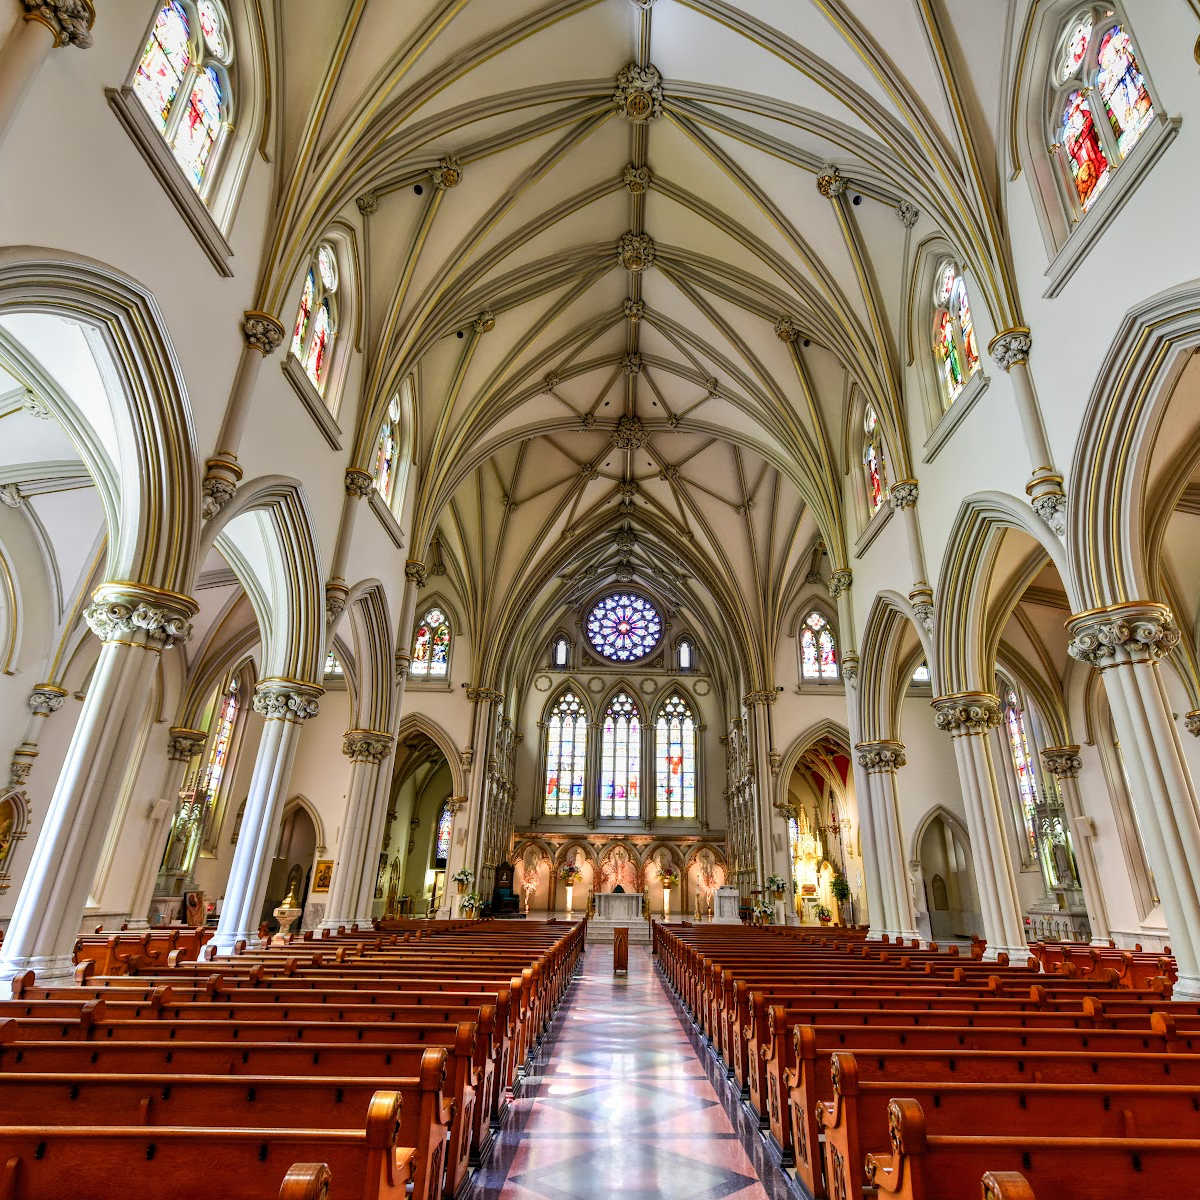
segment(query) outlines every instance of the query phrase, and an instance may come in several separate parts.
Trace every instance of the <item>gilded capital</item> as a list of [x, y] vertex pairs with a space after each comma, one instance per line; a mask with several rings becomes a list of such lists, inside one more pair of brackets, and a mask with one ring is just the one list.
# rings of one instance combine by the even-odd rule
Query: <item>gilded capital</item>
[[190, 620], [198, 610], [198, 604], [189, 597], [140, 584], [123, 582], [109, 582], [100, 585], [93, 595], [92, 603], [85, 610], [84, 617], [92, 631], [104, 642], [125, 642], [165, 651], [187, 640], [191, 632]]
[[394, 740], [391, 734], [383, 731], [356, 729], [345, 732], [342, 749], [343, 754], [354, 762], [380, 764], [390, 751]]
[[46, 27], [54, 37], [54, 46], [72, 45], [85, 50], [93, 44], [92, 29], [96, 18], [92, 0], [23, 0], [25, 20], [38, 22]]
[[425, 565], [421, 561], [413, 559], [408, 559], [405, 564], [405, 577], [407, 581], [414, 583], [419, 587], [424, 587], [427, 581], [427, 577]]
[[349, 468], [345, 471], [344, 484], [346, 493], [357, 498], [368, 497], [375, 483], [369, 472], [356, 468]]
[[67, 694], [67, 690], [53, 683], [44, 682], [38, 684], [32, 689], [27, 698], [27, 706], [33, 715], [47, 717], [60, 709]]
[[613, 107], [619, 114], [632, 123], [641, 124], [659, 117], [662, 112], [663, 94], [661, 73], [652, 64], [643, 66], [635, 62], [630, 62], [617, 73], [613, 95]]
[[207, 732], [186, 727], [171, 727], [168, 732], [167, 743], [167, 756], [170, 761], [187, 762], [202, 750], [207, 740]]
[[319, 710], [319, 699], [324, 689], [314, 685], [288, 679], [266, 678], [256, 685], [253, 701], [253, 710], [269, 720], [289, 720], [299, 722], [315, 717]]
[[242, 324], [242, 330], [247, 346], [259, 351], [265, 356], [274, 352], [282, 342], [285, 334], [284, 326], [272, 315], [264, 312], [251, 310], [244, 313]]
[[503, 693], [494, 689], [483, 687], [467, 687], [466, 692], [467, 700], [473, 703], [480, 702], [499, 702], [503, 700]]
[[1006, 372], [1014, 365], [1027, 363], [1031, 345], [1031, 333], [1027, 327], [1014, 327], [997, 334], [989, 343], [988, 350], [995, 363]]
[[903, 744], [889, 739], [857, 743], [855, 749], [859, 765], [872, 772], [894, 771], [907, 764], [906, 751]]
[[839, 567], [833, 571], [830, 577], [829, 591], [835, 600], [851, 586], [853, 579], [853, 573], [851, 569], [846, 567]]
[[773, 689], [765, 689], [749, 692], [743, 697], [743, 705], [746, 707], [761, 705], [773, 704], [777, 698], [777, 692]]
[[792, 344], [799, 340], [801, 333], [798, 323], [792, 318], [787, 316], [782, 316], [777, 319], [773, 330], [780, 340], [788, 344]]
[[1044, 748], [1041, 752], [1042, 759], [1048, 771], [1058, 778], [1077, 778], [1082, 769], [1082, 760], [1079, 753], [1080, 749], [1079, 745], [1069, 745]]
[[917, 480], [913, 479], [898, 480], [889, 488], [889, 502], [893, 510], [915, 507], [919, 497], [919, 485]]
[[1150, 602], [1135, 602], [1090, 611], [1074, 615], [1066, 623], [1069, 638], [1068, 653], [1073, 657], [1098, 669], [1135, 663], [1156, 662], [1168, 654], [1180, 642], [1180, 634], [1171, 611], [1166, 605]]
[[480, 334], [492, 331], [495, 327], [496, 321], [494, 312], [488, 308], [479, 313], [473, 322], [473, 328], [476, 333]]
[[954, 736], [984, 734], [1001, 723], [1000, 703], [997, 697], [988, 693], [976, 692], [965, 692], [938, 697], [931, 702], [934, 709], [937, 728]]

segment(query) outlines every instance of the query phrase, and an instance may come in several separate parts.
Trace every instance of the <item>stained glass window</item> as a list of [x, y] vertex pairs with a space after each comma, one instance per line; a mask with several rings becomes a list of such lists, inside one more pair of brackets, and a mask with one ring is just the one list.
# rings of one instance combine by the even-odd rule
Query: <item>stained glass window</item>
[[981, 363], [965, 281], [955, 263], [946, 260], [939, 267], [935, 276], [934, 299], [933, 348], [943, 392], [943, 406], [948, 408], [979, 369]]
[[385, 501], [391, 502], [396, 474], [397, 460], [400, 449], [400, 401], [397, 395], [392, 400], [378, 436], [373, 470], [374, 486]]
[[863, 462], [866, 480], [868, 507], [872, 516], [879, 511], [886, 497], [887, 485], [887, 471], [877, 413], [873, 407], [867, 404], [864, 414]]
[[448, 619], [440, 608], [434, 607], [427, 611], [418, 624], [414, 639], [410, 671], [410, 675], [426, 677], [445, 677], [448, 672], [448, 663], [451, 633]]
[[1130, 152], [1155, 117], [1155, 108], [1129, 30], [1112, 20], [1112, 8], [1095, 6], [1071, 17], [1062, 34], [1049, 96], [1049, 119], [1054, 146], [1079, 213], [1088, 211], [1108, 183], [1115, 168]]
[[681, 639], [678, 645], [678, 666], [681, 671], [688, 671], [692, 669], [693, 661], [693, 655], [691, 643], [686, 639]]
[[319, 393], [324, 395], [338, 330], [337, 295], [339, 280], [336, 254], [329, 242], [317, 245], [302, 288], [290, 353], [303, 364], [307, 376]]
[[545, 814], [551, 816], [582, 816], [584, 809], [584, 790], [587, 747], [587, 714], [580, 700], [572, 690], [561, 694], [550, 711], [546, 724], [546, 785], [544, 807]]
[[451, 837], [453, 822], [453, 814], [447, 801], [443, 803], [439, 813], [435, 838], [434, 856], [436, 864], [444, 866], [448, 860], [451, 844]]
[[132, 79], [132, 90], [170, 147], [178, 164], [196, 191], [203, 191], [220, 142], [232, 115], [232, 94], [228, 71], [233, 56], [226, 16], [215, 0], [203, 0], [195, 7], [181, 0], [170, 0], [160, 8]]
[[554, 640], [552, 656], [554, 665], [561, 668], [568, 666], [569, 650], [569, 644], [565, 637], [560, 636]]
[[1025, 717], [1016, 693], [1009, 689], [1005, 699], [1004, 717], [1030, 853], [1036, 853], [1036, 829], [1038, 798], [1038, 785], [1025, 722]]
[[631, 662], [646, 657], [658, 644], [662, 631], [662, 618], [649, 600], [635, 593], [621, 592], [606, 596], [594, 606], [586, 621], [586, 629], [590, 643], [601, 656], [617, 662]]
[[636, 702], [622, 690], [614, 696], [605, 710], [602, 730], [599, 814], [602, 818], [635, 819], [639, 816], [640, 764], [640, 720]]
[[239, 708], [238, 697], [238, 683], [235, 678], [229, 685], [223, 696], [211, 740], [203, 787], [210, 800], [217, 795], [228, 764], [228, 758]]
[[838, 668], [836, 644], [829, 622], [818, 612], [814, 610], [807, 615], [802, 623], [800, 643], [801, 649], [801, 672], [804, 680], [821, 682], [838, 679]]
[[696, 773], [697, 735], [695, 718], [682, 696], [673, 693], [661, 707], [656, 724], [656, 817], [694, 819], [696, 815]]

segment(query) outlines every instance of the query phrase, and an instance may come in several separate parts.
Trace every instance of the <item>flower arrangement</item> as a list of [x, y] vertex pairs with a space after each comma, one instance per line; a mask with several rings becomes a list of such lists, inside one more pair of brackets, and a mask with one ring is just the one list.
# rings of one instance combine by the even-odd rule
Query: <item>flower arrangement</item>
[[818, 905], [816, 909], [816, 915], [819, 921], [823, 924], [829, 923], [832, 919], [832, 914], [830, 909], [824, 905]]
[[783, 893], [786, 888], [786, 881], [781, 875], [773, 874], [767, 877], [766, 882], [766, 886], [768, 890], [778, 895]]
[[559, 870], [559, 876], [565, 885], [572, 885], [578, 881], [582, 875], [582, 871], [580, 867], [571, 861], [562, 865]]
[[851, 894], [849, 885], [843, 875], [837, 874], [831, 882], [830, 889], [833, 896], [839, 903], [844, 903], [849, 899]]
[[467, 885], [473, 882], [474, 878], [473, 872], [469, 869], [464, 867], [458, 871], [451, 877], [453, 882], [457, 884]]
[[672, 869], [660, 872], [660, 880], [663, 887], [672, 889], [678, 886], [680, 881], [680, 876], [678, 872]]
[[464, 896], [461, 902], [461, 912], [468, 914], [475, 915], [479, 913], [483, 906], [483, 901], [480, 895], [474, 891]]
[[754, 904], [752, 910], [752, 914], [756, 924], [769, 924], [773, 923], [774, 917], [774, 906], [769, 900], [761, 899]]

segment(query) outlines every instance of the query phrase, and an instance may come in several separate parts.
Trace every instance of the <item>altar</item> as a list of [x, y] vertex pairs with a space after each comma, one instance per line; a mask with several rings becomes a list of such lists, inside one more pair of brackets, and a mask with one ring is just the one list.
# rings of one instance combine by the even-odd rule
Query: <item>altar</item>
[[639, 893], [628, 893], [604, 892], [594, 894], [596, 920], [605, 922], [633, 924], [642, 920], [643, 906], [643, 895]]

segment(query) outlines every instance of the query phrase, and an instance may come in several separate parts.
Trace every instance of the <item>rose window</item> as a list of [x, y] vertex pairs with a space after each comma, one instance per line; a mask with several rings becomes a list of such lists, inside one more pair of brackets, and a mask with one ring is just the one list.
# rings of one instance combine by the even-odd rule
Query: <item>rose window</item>
[[662, 635], [662, 618], [650, 601], [636, 593], [618, 592], [604, 597], [592, 609], [586, 620], [586, 632], [592, 647], [602, 656], [612, 661], [623, 663], [631, 662], [644, 658], [655, 649]]

